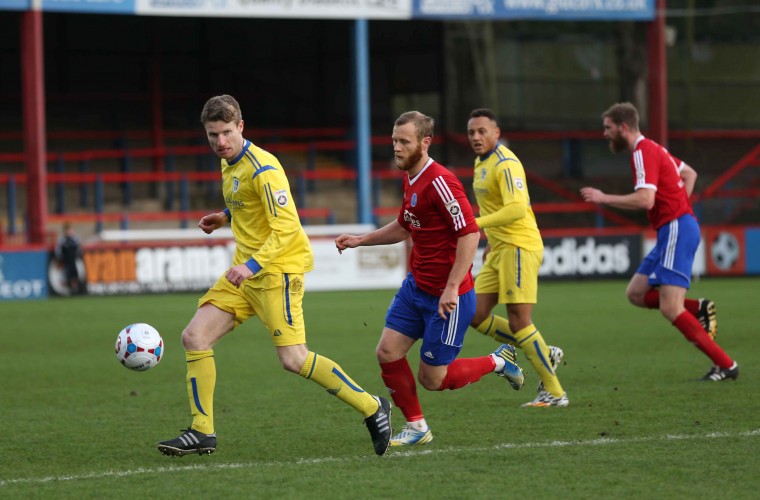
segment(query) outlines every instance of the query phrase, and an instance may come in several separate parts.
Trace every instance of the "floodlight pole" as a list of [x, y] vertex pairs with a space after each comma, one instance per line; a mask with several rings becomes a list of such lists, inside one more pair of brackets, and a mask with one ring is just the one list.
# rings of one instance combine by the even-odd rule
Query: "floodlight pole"
[[46, 125], [45, 117], [43, 17], [39, 1], [34, 1], [32, 7], [21, 14], [21, 35], [22, 105], [25, 158], [27, 178], [27, 204], [28, 220], [27, 224], [29, 243], [36, 245], [45, 245], [47, 216]]
[[372, 208], [371, 185], [372, 180], [371, 157], [370, 83], [369, 78], [368, 21], [364, 19], [357, 19], [354, 24], [355, 111], [356, 150], [357, 160], [357, 208], [358, 222], [364, 224], [372, 223]]
[[668, 140], [668, 130], [667, 73], [667, 65], [665, 35], [665, 16], [666, 0], [655, 0], [655, 19], [649, 24], [648, 37], [648, 69], [649, 91], [648, 95], [649, 123], [647, 134], [649, 138], [666, 147]]

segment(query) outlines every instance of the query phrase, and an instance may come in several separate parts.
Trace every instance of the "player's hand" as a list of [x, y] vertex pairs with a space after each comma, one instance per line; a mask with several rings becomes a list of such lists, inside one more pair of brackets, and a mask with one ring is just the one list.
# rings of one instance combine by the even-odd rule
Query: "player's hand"
[[342, 251], [348, 248], [356, 248], [359, 244], [359, 237], [354, 235], [342, 234], [335, 239], [336, 248], [337, 248], [340, 254], [342, 254]]
[[491, 251], [491, 247], [488, 243], [484, 249], [482, 259], [482, 263], [485, 263], [486, 261], [487, 256], [490, 252]]
[[211, 234], [215, 230], [224, 225], [226, 218], [226, 214], [223, 212], [219, 212], [206, 215], [199, 220], [198, 227], [201, 229], [207, 234]]
[[447, 314], [451, 314], [457, 306], [459, 298], [458, 295], [458, 289], [451, 289], [447, 288], [441, 296], [439, 300], [438, 311], [439, 316], [445, 320], [447, 318]]
[[231, 284], [239, 288], [243, 281], [253, 276], [253, 272], [244, 264], [242, 264], [232, 267], [226, 272], [225, 276]]
[[598, 189], [590, 187], [584, 187], [580, 189], [581, 196], [586, 202], [597, 203], [601, 203], [602, 195], [603, 197], [603, 192]]

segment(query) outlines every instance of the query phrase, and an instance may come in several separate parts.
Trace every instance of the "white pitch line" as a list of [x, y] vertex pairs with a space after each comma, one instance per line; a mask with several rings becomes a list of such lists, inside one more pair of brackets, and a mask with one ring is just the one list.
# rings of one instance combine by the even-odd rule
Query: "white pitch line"
[[[715, 432], [702, 435], [672, 434], [656, 437], [638, 437], [626, 439], [610, 438], [601, 438], [583, 441], [553, 441], [525, 443], [503, 443], [480, 447], [470, 447], [466, 446], [422, 449], [422, 450], [391, 451], [387, 458], [398, 457], [409, 457], [458, 453], [489, 452], [507, 449], [519, 449], [596, 446], [661, 441], [670, 441], [725, 438], [754, 437], [760, 436], [760, 428], [736, 433], [724, 432]], [[0, 479], [0, 487], [19, 484], [35, 484], [108, 478], [112, 477], [117, 478], [146, 474], [200, 470], [212, 470], [239, 469], [261, 467], [279, 467], [291, 465], [303, 465], [339, 462], [354, 462], [358, 460], [371, 460], [377, 457], [368, 455], [360, 457], [334, 457], [300, 458], [289, 461], [279, 461], [240, 463], [202, 464], [131, 469], [120, 471], [110, 471], [92, 472], [85, 474], [8, 479]]]

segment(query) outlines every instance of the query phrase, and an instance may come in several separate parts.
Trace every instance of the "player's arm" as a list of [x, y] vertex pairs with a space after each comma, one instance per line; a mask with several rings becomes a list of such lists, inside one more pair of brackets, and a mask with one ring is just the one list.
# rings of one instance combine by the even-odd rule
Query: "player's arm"
[[456, 254], [455, 260], [448, 277], [447, 283], [439, 301], [438, 314], [445, 319], [445, 314], [452, 312], [458, 303], [459, 287], [469, 272], [476, 254], [480, 237], [479, 232], [472, 232], [460, 236], [457, 241]]
[[655, 190], [650, 188], [644, 187], [638, 189], [632, 193], [621, 195], [608, 194], [598, 189], [591, 187], [585, 187], [580, 190], [581, 197], [587, 202], [607, 205], [616, 208], [627, 210], [636, 210], [640, 209], [649, 210], [654, 206], [655, 196]]
[[[504, 166], [497, 177], [499, 193], [501, 193], [502, 203], [502, 207], [490, 214], [476, 218], [476, 222], [479, 228], [483, 229], [498, 226], [507, 225], [526, 216], [528, 211], [528, 206], [529, 202], [525, 188], [524, 171], [522, 168], [511, 169]], [[508, 161], [503, 161], [502, 165], [510, 162]], [[514, 172], [518, 177], [513, 177]]]
[[359, 246], [371, 246], [393, 244], [406, 240], [411, 235], [396, 219], [385, 226], [364, 235], [357, 235], [343, 234], [336, 238], [335, 242], [336, 246], [340, 253], [347, 248], [355, 248]]
[[231, 215], [229, 209], [225, 207], [224, 211], [208, 214], [202, 217], [197, 225], [207, 234], [211, 234], [215, 230], [223, 226], [228, 222], [231, 221]]
[[684, 183], [684, 187], [689, 198], [692, 195], [698, 174], [693, 168], [686, 164], [687, 163], [682, 162], [679, 171], [680, 176]]

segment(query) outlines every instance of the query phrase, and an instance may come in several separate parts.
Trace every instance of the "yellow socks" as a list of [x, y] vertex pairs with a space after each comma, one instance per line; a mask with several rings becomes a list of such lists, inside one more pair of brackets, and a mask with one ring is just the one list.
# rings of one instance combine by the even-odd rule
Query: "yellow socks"
[[564, 391], [551, 367], [551, 362], [549, 358], [549, 350], [541, 334], [533, 323], [513, 334], [519, 346], [543, 382], [545, 389], [555, 397], [561, 397], [564, 393]]
[[302, 377], [312, 380], [325, 388], [327, 392], [337, 397], [357, 410], [366, 418], [377, 412], [378, 404], [374, 397], [366, 392], [345, 373], [338, 364], [330, 359], [310, 351], [304, 364], [299, 373]]
[[191, 411], [193, 419], [192, 428], [206, 434], [214, 434], [213, 409], [213, 400], [216, 377], [215, 363], [212, 349], [203, 351], [186, 351], [187, 373], [186, 378]]
[[479, 332], [492, 338], [501, 344], [509, 344], [514, 346], [518, 346], [516, 339], [512, 334], [509, 328], [509, 324], [507, 319], [503, 317], [492, 314], [488, 318], [475, 328]]

